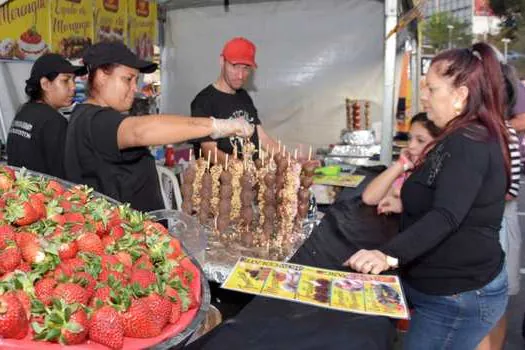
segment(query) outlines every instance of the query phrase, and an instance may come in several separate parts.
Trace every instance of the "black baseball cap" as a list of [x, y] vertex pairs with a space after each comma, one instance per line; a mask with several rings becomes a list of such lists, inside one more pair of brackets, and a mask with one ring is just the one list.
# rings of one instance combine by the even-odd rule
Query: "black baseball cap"
[[84, 63], [92, 69], [94, 69], [102, 65], [109, 64], [121, 64], [138, 70], [142, 73], [152, 73], [157, 70], [158, 65], [154, 62], [139, 59], [127, 46], [120, 42], [101, 42], [91, 46], [84, 52], [83, 59]]
[[87, 74], [87, 68], [83, 66], [77, 66], [73, 65], [61, 55], [53, 53], [43, 55], [36, 60], [32, 67], [31, 72], [30, 78], [25, 83], [38, 83], [41, 78], [53, 73], [66, 73], [73, 74], [79, 76]]

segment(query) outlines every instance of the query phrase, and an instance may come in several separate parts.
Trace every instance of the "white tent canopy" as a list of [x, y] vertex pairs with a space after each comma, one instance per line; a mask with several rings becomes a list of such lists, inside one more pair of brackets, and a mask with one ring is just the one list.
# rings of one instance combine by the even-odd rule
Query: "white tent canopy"
[[[233, 36], [244, 36], [254, 41], [258, 48], [257, 59], [259, 67], [248, 88], [254, 100], [264, 126], [268, 133], [293, 147], [299, 143], [320, 146], [338, 142], [340, 134], [346, 123], [345, 98], [370, 100], [372, 104], [372, 122], [383, 122], [383, 134], [391, 134], [393, 122], [395, 38], [389, 39], [385, 49], [385, 30], [394, 26], [397, 14], [397, 0], [378, 1], [374, 0], [230, 0], [227, 8], [224, 0], [158, 0], [164, 9], [165, 21], [161, 27], [162, 47], [162, 112], [188, 115], [190, 103], [197, 92], [215, 79], [219, 71], [218, 58], [224, 42]], [[5, 143], [5, 132], [9, 127], [16, 111], [25, 100], [23, 89], [31, 67], [31, 62], [5, 62], [0, 62], [0, 118], [2, 122], [0, 137]], [[387, 137], [385, 151], [381, 158], [386, 164], [390, 159], [391, 138]], [[393, 10], [384, 12], [389, 7]]]
[[[341, 130], [346, 126], [345, 98], [370, 100], [372, 104], [372, 122], [389, 121], [383, 124], [385, 134], [392, 134], [394, 85], [395, 37], [390, 42], [389, 54], [385, 50], [385, 3], [372, 0], [333, 0], [229, 1], [230, 5], [225, 8], [224, 1], [180, 0], [166, 2], [167, 13], [163, 31], [162, 74], [162, 112], [189, 113], [191, 100], [205, 86], [215, 80], [219, 72], [219, 56], [224, 42], [235, 36], [245, 36], [257, 45], [257, 62], [259, 67], [247, 88], [254, 100], [265, 130], [274, 137], [293, 147], [300, 143], [321, 146], [338, 142]], [[397, 14], [397, 0], [386, 2], [392, 8], [390, 28], [394, 27]], [[389, 150], [382, 158], [387, 163], [391, 159]], [[391, 138], [383, 138], [389, 141], [384, 149], [391, 149]], [[390, 57], [385, 63], [385, 53]], [[389, 71], [385, 80], [385, 68]]]

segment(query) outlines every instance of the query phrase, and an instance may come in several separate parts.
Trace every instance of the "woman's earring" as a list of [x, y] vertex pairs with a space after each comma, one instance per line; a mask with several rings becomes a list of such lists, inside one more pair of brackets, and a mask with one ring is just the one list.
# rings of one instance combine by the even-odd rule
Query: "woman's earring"
[[463, 109], [461, 103], [459, 101], [455, 101], [453, 105], [454, 110], [455, 112], [455, 116], [457, 116], [461, 113]]

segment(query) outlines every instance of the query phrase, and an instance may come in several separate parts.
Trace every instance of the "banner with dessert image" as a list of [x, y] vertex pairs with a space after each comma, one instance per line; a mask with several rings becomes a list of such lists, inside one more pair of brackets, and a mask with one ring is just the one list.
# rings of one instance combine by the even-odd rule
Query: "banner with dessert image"
[[129, 39], [129, 48], [136, 53], [139, 58], [149, 60], [153, 59], [154, 45], [157, 41], [157, 5], [155, 1], [143, 0], [128, 0]]
[[398, 277], [389, 275], [371, 275], [324, 269], [295, 264], [245, 257], [241, 257], [221, 287], [225, 289], [313, 305], [324, 308], [362, 314], [375, 315], [401, 319], [410, 319], [406, 300]]
[[51, 5], [49, 1], [45, 0], [17, 0], [15, 1], [10, 1], [0, 7], [0, 59], [17, 60], [35, 60], [42, 55], [50, 51], [50, 45], [49, 14]]
[[67, 58], [72, 59], [80, 58], [87, 47], [93, 43], [94, 31], [93, 4], [93, 0], [51, 0], [51, 25], [52, 51], [60, 54]]
[[95, 42], [122, 42], [127, 44], [128, 8], [128, 0], [96, 0], [94, 14], [95, 36]]

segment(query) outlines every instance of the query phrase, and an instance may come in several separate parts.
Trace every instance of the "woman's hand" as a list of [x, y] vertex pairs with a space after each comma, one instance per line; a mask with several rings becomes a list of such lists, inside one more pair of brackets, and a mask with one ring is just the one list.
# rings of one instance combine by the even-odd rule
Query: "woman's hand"
[[237, 136], [246, 138], [251, 137], [254, 131], [254, 125], [250, 124], [243, 118], [229, 119], [231, 120], [219, 119], [213, 118], [212, 131], [210, 137], [214, 139], [222, 138], [230, 136]]
[[405, 148], [401, 150], [401, 151], [398, 162], [400, 162], [403, 167], [404, 172], [405, 171], [412, 170], [414, 167], [414, 163], [410, 154], [407, 148]]
[[387, 262], [387, 256], [379, 250], [366, 250], [362, 249], [353, 255], [346, 261], [342, 264], [345, 266], [349, 266], [354, 270], [361, 273], [367, 273], [378, 274], [389, 269], [390, 267]]
[[378, 203], [377, 210], [378, 215], [384, 214], [389, 215], [387, 214], [396, 213], [401, 213], [403, 209], [402, 200], [398, 197], [390, 196], [388, 196], [384, 198]]

